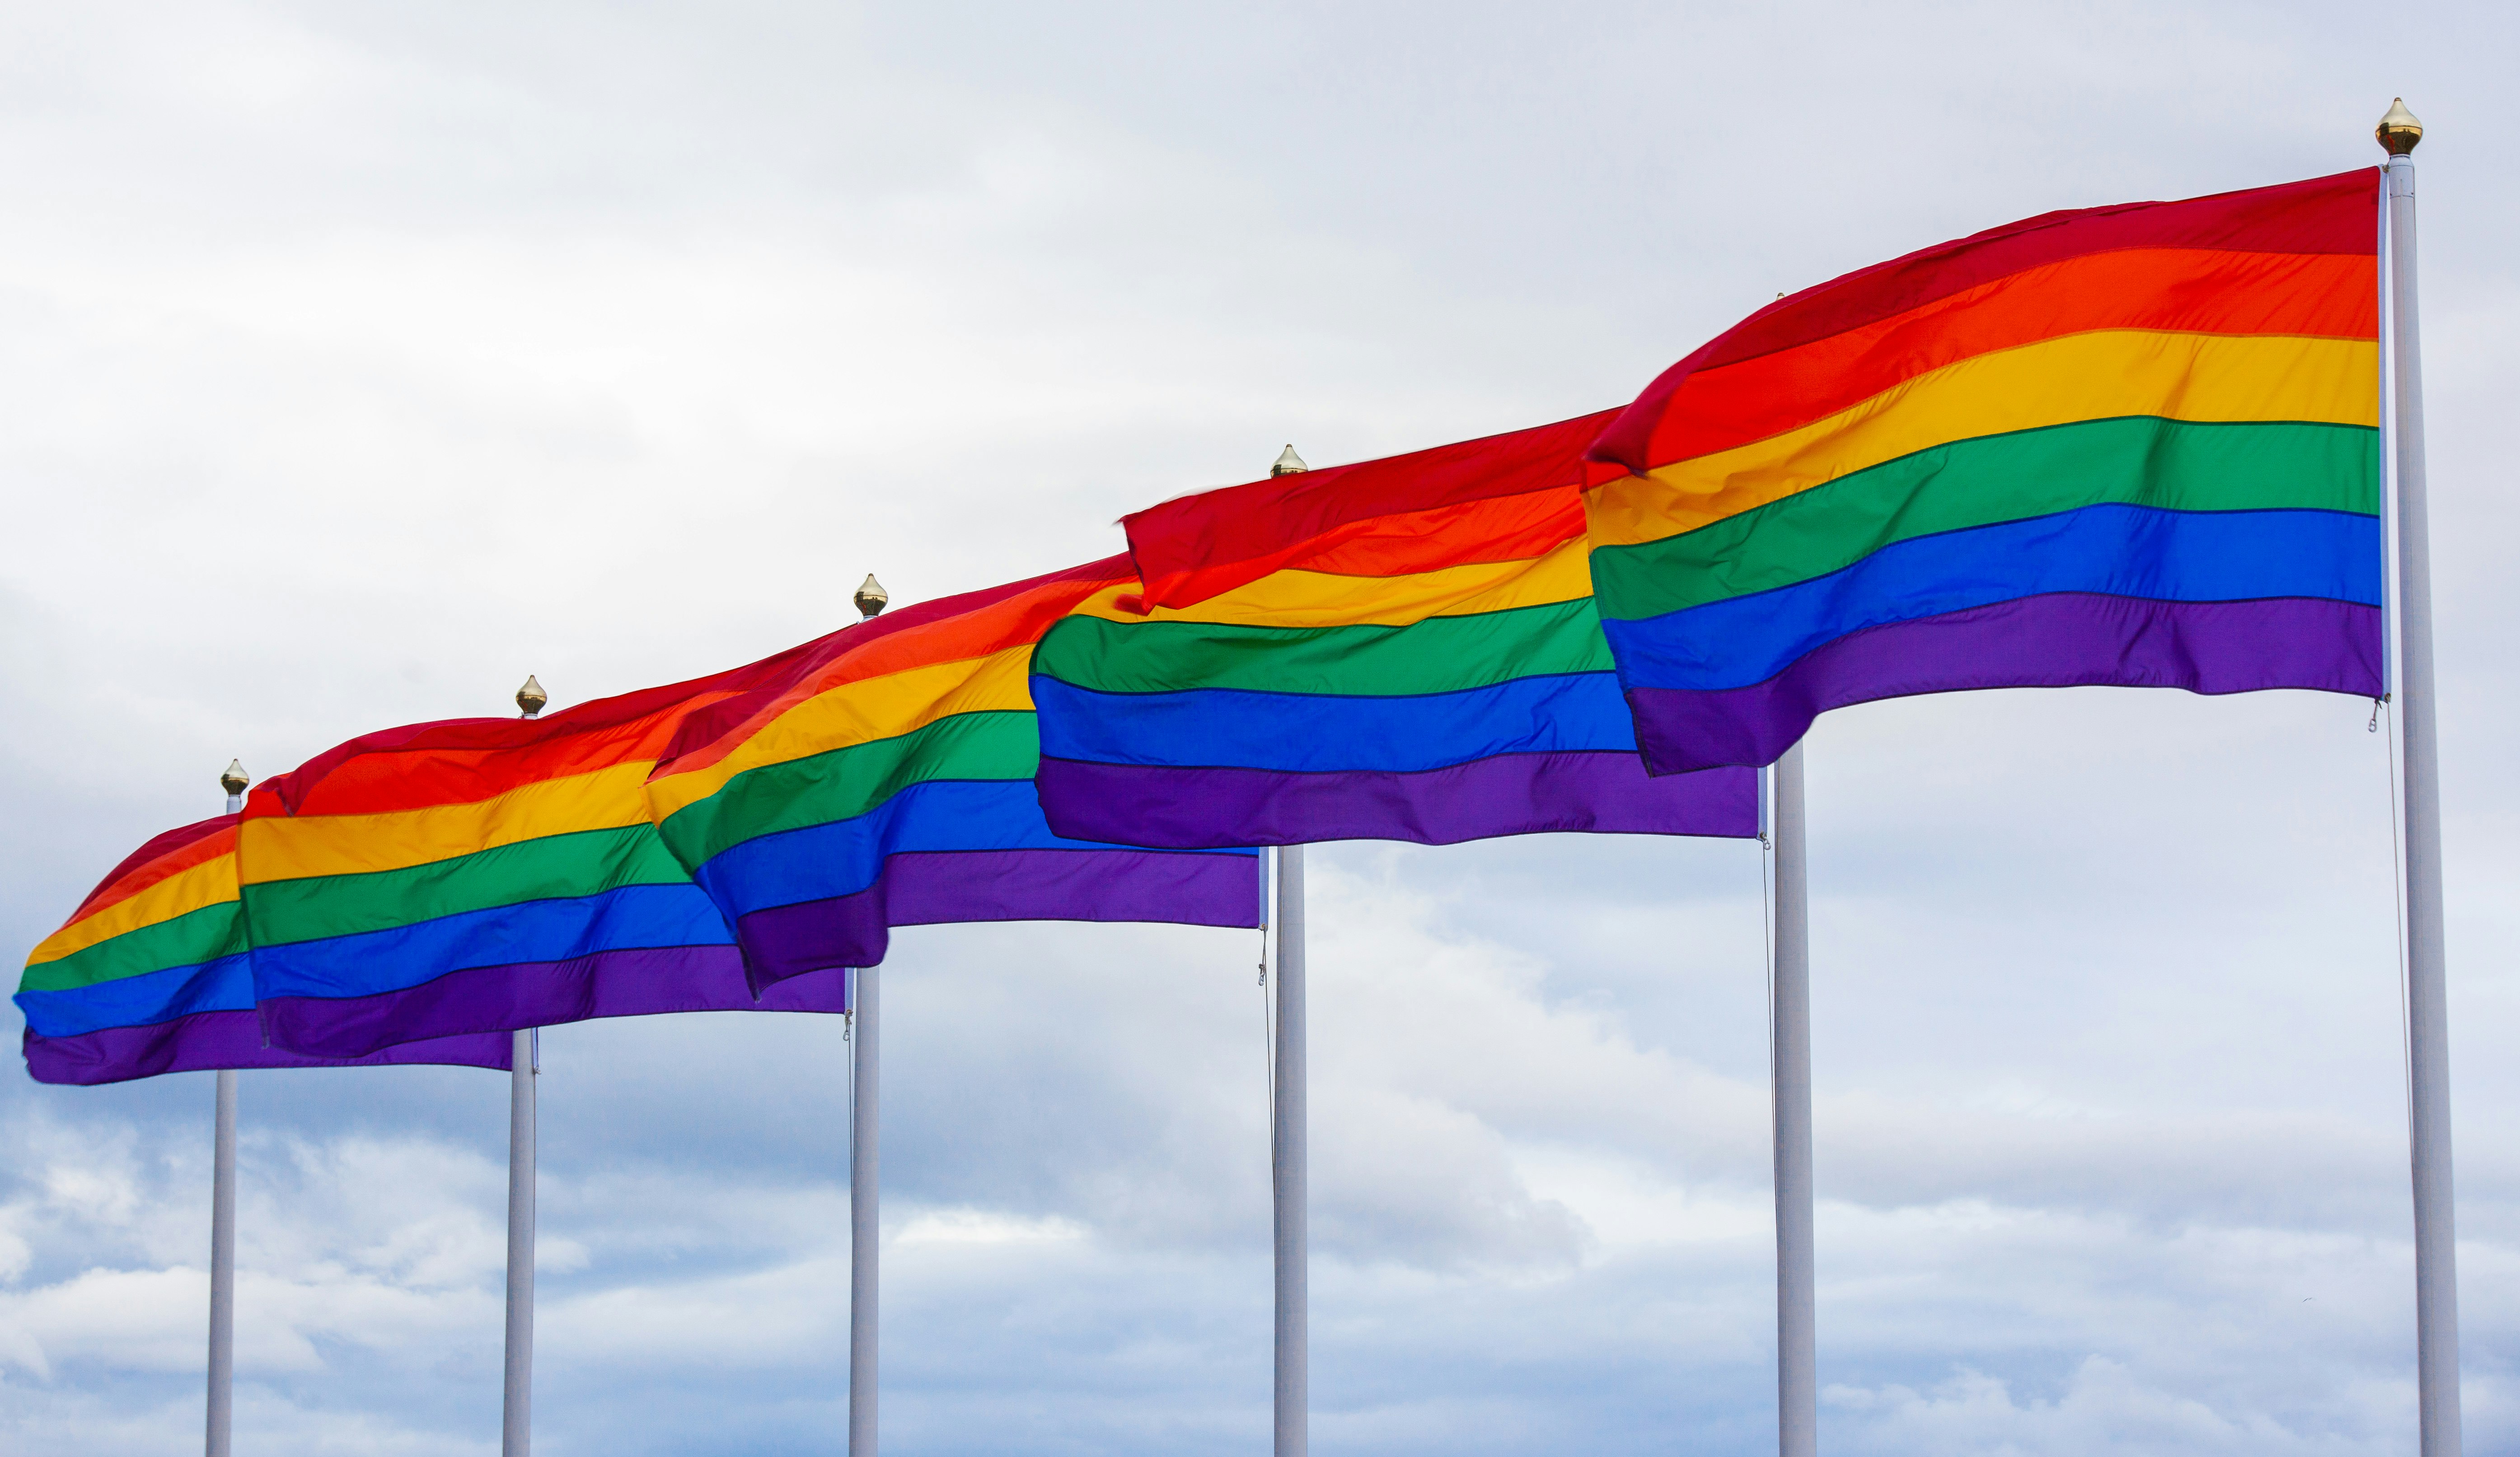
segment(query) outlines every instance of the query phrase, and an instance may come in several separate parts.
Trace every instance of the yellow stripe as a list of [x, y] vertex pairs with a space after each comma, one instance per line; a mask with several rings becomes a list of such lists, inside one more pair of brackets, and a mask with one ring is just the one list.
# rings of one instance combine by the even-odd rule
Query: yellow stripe
[[1468, 565], [1395, 577], [1363, 577], [1286, 569], [1184, 609], [1158, 608], [1149, 616], [1116, 606], [1117, 596], [1139, 591], [1135, 583], [1100, 592], [1075, 611], [1126, 624], [1172, 621], [1296, 629], [1366, 625], [1404, 626], [1434, 617], [1464, 615], [1561, 602], [1592, 595], [1586, 542], [1567, 541], [1537, 559]]
[[240, 899], [236, 856], [224, 855], [185, 870], [57, 931], [30, 953], [28, 967], [56, 960], [123, 934], [170, 920], [202, 907]]
[[1757, 508], [1844, 475], [1953, 441], [2097, 419], [2149, 415], [2189, 421], [2287, 420], [2377, 425], [2377, 343], [2370, 340], [2185, 334], [2144, 331], [2108, 331], [2077, 334], [1976, 356], [1917, 376], [1822, 420], [1763, 441], [1659, 467], [1643, 477], [1629, 476], [1587, 493], [1588, 530], [1595, 547], [1659, 541]]
[[250, 818], [242, 824], [240, 858], [248, 883], [388, 870], [442, 861], [490, 848], [570, 832], [620, 827], [646, 821], [648, 815], [643, 786], [652, 763], [635, 762], [525, 785], [484, 802], [379, 814]]
[[718, 762], [692, 773], [668, 775], [646, 786], [652, 814], [658, 821], [710, 795], [748, 770], [904, 734], [956, 714], [986, 711], [1033, 711], [1026, 680], [1033, 646], [1027, 642], [979, 658], [924, 666], [841, 685], [800, 702]]

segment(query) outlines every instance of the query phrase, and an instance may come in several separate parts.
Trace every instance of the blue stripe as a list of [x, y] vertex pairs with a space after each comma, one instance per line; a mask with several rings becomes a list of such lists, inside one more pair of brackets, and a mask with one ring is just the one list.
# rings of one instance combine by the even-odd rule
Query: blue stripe
[[[932, 780], [909, 786], [874, 810], [853, 818], [763, 836], [729, 848], [698, 867], [696, 879], [730, 915], [739, 917], [760, 909], [854, 894], [873, 886], [889, 855], [1045, 849], [1110, 850], [1124, 848], [1058, 836], [1049, 829], [1031, 780]], [[1254, 850], [1227, 850], [1206, 853], [1251, 856]], [[1125, 863], [1115, 862], [1114, 873], [1126, 873]]]
[[257, 949], [252, 952], [262, 996], [354, 997], [402, 991], [465, 968], [556, 961], [606, 950], [689, 946], [731, 946], [735, 939], [708, 897], [692, 885], [637, 885], [591, 897], [546, 900], [467, 912], [375, 932]]
[[249, 957], [240, 953], [198, 965], [173, 967], [76, 988], [20, 992], [15, 996], [30, 1030], [45, 1038], [68, 1038], [114, 1028], [152, 1026], [201, 1012], [249, 1010], [254, 1006]]
[[1440, 769], [1505, 754], [1636, 750], [1633, 722], [1613, 674], [1603, 672], [1528, 678], [1446, 693], [1388, 697], [1281, 693], [1216, 688], [1139, 694], [1106, 694], [1037, 676], [1031, 679], [1046, 758], [1181, 768], [1230, 768], [1313, 773], [1353, 772], [1413, 773]]
[[[1640, 620], [1605, 619], [1604, 628], [1628, 686], [1692, 690], [1725, 690], [1762, 683], [1823, 643], [1858, 631], [2038, 596], [2074, 592], [2176, 602], [2307, 597], [2379, 605], [2382, 590], [2382, 536], [2377, 516], [2318, 510], [2183, 512], [2113, 504], [1896, 543], [1840, 571], [1779, 589]], [[1044, 706], [1045, 753], [1050, 721]]]

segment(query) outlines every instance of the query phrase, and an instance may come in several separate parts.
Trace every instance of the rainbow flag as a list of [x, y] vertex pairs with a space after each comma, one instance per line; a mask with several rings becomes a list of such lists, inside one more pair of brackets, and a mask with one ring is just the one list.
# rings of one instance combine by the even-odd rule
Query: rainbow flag
[[1431, 844], [1550, 830], [1748, 836], [1758, 833], [1755, 778], [1744, 771], [1659, 780], [1646, 775], [1591, 595], [1581, 487], [1591, 473], [1584, 451], [1615, 411], [1518, 432], [1191, 496], [1125, 518], [1139, 578], [1103, 586], [1044, 637], [1031, 668], [1044, 737], [1039, 791], [1050, 823], [1063, 833], [1157, 846], [1295, 843], [1367, 837]]
[[2383, 570], [2378, 425], [2378, 169], [2260, 190], [2044, 215], [1871, 267], [1772, 304], [1671, 368], [1605, 430], [1592, 454], [1620, 474], [1587, 493], [1595, 587], [1647, 762], [1659, 773], [1772, 762], [1824, 710], [1890, 696], [1983, 687], [2113, 684], [2222, 693], [2282, 687], [2381, 694]]
[[878, 964], [892, 926], [1003, 919], [1135, 920], [1247, 927], [1260, 923], [1257, 852], [1160, 853], [1058, 836], [1046, 824], [1032, 785], [1040, 744], [1024, 669], [1042, 633], [1088, 596], [1133, 578], [1123, 556], [1023, 582], [928, 602], [831, 635], [754, 667], [745, 689], [690, 716], [646, 786], [650, 812], [666, 845], [732, 923], [758, 986], [825, 967]]
[[273, 1041], [303, 1051], [346, 1055], [449, 1034], [518, 1030], [599, 1017], [704, 1010], [842, 1011], [845, 992], [837, 972], [757, 999], [726, 921], [669, 851], [649, 818], [644, 782], [685, 718], [744, 684], [739, 672], [587, 703], [539, 719], [470, 719], [419, 725], [362, 736], [253, 789], [245, 806], [239, 855], [255, 990]]
[[24, 1015], [23, 1052], [30, 1075], [41, 1082], [94, 1084], [193, 1070], [434, 1063], [507, 1069], [511, 1044], [505, 1037], [461, 1037], [407, 1043], [359, 1058], [312, 1057], [266, 1045], [258, 1020], [241, 905], [236, 847], [239, 816], [230, 814], [169, 831], [148, 842], [112, 871], [57, 932], [32, 950], [15, 999]]

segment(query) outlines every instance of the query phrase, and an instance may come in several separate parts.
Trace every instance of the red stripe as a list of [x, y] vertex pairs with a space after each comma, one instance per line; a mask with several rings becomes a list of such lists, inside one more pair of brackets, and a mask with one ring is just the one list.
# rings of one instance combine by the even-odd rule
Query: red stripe
[[[1609, 410], [1553, 424], [1180, 498], [1122, 518], [1141, 579], [1154, 604], [1181, 608], [1293, 564], [1329, 533], [1376, 518], [1601, 482], [1619, 473], [1585, 460], [1586, 447], [1619, 413]], [[1501, 557], [1469, 556], [1420, 563], [1413, 571]]]
[[1687, 457], [1671, 438], [1674, 398], [1692, 375], [1826, 339], [2030, 269], [2098, 253], [2160, 248], [2273, 253], [2375, 255], [2379, 168], [2367, 168], [2301, 182], [2170, 202], [2144, 202], [2046, 214], [1935, 246], [1841, 277], [1767, 306], [1666, 371], [1599, 435], [1591, 457], [1640, 472]]
[[1536, 559], [1586, 531], [1582, 492], [1571, 485], [1527, 494], [1379, 516], [1335, 527], [1321, 536], [1266, 556], [1195, 568], [1174, 578], [1168, 605], [1181, 607], [1215, 596], [1285, 569], [1357, 577], [1398, 577], [1473, 564]]
[[638, 761], [652, 761], [663, 752], [682, 717], [741, 686], [741, 669], [709, 678], [581, 704], [546, 719], [469, 719], [428, 723], [382, 730], [349, 741], [256, 788], [246, 808], [246, 817], [297, 815], [366, 815], [479, 802], [529, 784]]
[[106, 875], [65, 922], [66, 927], [185, 870], [234, 852], [239, 815], [224, 815], [161, 833], [145, 843]]
[[245, 810], [247, 818], [273, 815], [385, 813], [446, 804], [474, 803], [528, 783], [654, 755], [670, 736], [657, 728], [699, 702], [740, 688], [754, 666], [583, 703], [539, 719], [473, 718], [424, 723], [381, 730], [349, 740], [256, 787]]

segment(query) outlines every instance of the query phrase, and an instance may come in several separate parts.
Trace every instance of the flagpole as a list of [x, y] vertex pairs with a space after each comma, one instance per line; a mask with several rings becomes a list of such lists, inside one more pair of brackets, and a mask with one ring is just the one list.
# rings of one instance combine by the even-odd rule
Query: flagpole
[[[234, 1340], [237, 1072], [222, 1068], [214, 1073], [214, 1157], [205, 1416], [205, 1457], [230, 1457], [232, 1446], [232, 1405]], [[239, 760], [234, 760], [220, 777], [228, 815], [240, 814], [249, 780]]]
[[[530, 1449], [536, 1217], [538, 1044], [531, 1029], [513, 1033], [502, 1457], [526, 1457]], [[533, 719], [550, 699], [533, 675], [515, 694], [523, 719]]]
[[526, 1457], [530, 1448], [530, 1401], [532, 1355], [537, 1117], [533, 1035], [529, 1030], [513, 1033], [508, 1228], [505, 1364], [502, 1445], [502, 1457]]
[[1780, 1457], [1817, 1457], [1816, 1308], [1808, 915], [1803, 749], [1797, 741], [1771, 768], [1776, 892], [1771, 998], [1771, 1065], [1774, 1130], [1774, 1192], [1778, 1254], [1778, 1379]]
[[[852, 1117], [850, 1134], [851, 1253], [847, 1448], [849, 1457], [876, 1457], [878, 1446], [879, 1318], [879, 992], [876, 967], [844, 968], [852, 1033]], [[890, 597], [872, 572], [850, 597], [865, 626], [883, 611]]]
[[848, 1457], [876, 1457], [878, 1446], [878, 1379], [879, 1239], [878, 1206], [879, 991], [877, 969], [869, 967], [848, 970], [854, 1057], [851, 1143], [851, 1257], [848, 1437]]
[[1288, 845], [1277, 848], [1278, 986], [1277, 1053], [1274, 1110], [1276, 1158], [1273, 1170], [1275, 1256], [1275, 1457], [1305, 1457], [1308, 1444], [1308, 1194], [1304, 846]]
[[[1272, 1117], [1275, 1303], [1274, 1377], [1274, 1457], [1306, 1457], [1309, 1438], [1309, 1351], [1308, 1347], [1309, 1256], [1308, 1085], [1306, 1025], [1304, 846], [1282, 845], [1276, 848], [1277, 1010]], [[1308, 471], [1308, 465], [1289, 442], [1269, 468], [1271, 479]]]
[[2458, 1457], [2462, 1444], [2460, 1401], [2436, 699], [2416, 269], [2415, 186], [2411, 155], [2423, 128], [2399, 101], [2382, 120], [2375, 133], [2387, 153], [2389, 286], [2393, 393], [2391, 419], [2396, 472], [2400, 618], [2399, 685], [2405, 803], [2410, 1169], [2414, 1211], [2420, 1450], [2422, 1457]]

